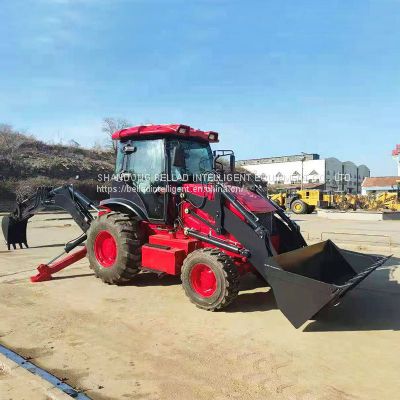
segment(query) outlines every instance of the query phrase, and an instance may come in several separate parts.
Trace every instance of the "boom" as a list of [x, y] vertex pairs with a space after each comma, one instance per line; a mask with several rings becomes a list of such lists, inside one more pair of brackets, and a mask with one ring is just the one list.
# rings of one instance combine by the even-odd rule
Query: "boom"
[[88, 230], [93, 219], [90, 210], [97, 210], [92, 201], [80, 192], [74, 189], [73, 185], [64, 185], [56, 188], [48, 187], [40, 187], [35, 194], [22, 201], [17, 203], [15, 210], [9, 215], [3, 218], [2, 225], [3, 232], [9, 250], [12, 245], [15, 249], [17, 244], [22, 248], [24, 244], [27, 248], [26, 228], [28, 220], [32, 217], [39, 211], [44, 209], [49, 206], [56, 206], [61, 208], [68, 212], [84, 233]]

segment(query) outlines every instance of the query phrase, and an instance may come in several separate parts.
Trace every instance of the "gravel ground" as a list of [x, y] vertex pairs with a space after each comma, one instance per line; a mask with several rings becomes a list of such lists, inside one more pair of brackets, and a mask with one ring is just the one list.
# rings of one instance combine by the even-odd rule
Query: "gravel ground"
[[[365, 251], [383, 254], [395, 253], [394, 257], [349, 294], [340, 305], [323, 313], [317, 321], [310, 321], [298, 330], [294, 329], [276, 307], [273, 295], [263, 282], [252, 275], [243, 280], [241, 293], [236, 302], [224, 312], [211, 313], [197, 309], [187, 300], [176, 277], [159, 278], [151, 273], [140, 274], [130, 285], [118, 287], [106, 285], [94, 277], [85, 259], [60, 273], [52, 281], [35, 284], [28, 282], [36, 266], [62, 251], [62, 244], [79, 234], [79, 230], [67, 216], [46, 214], [37, 216], [29, 224], [30, 249], [7, 251], [4, 245], [0, 244], [0, 343], [13, 349], [54, 374], [98, 400], [131, 399], [217, 400], [228, 399], [296, 399], [303, 400], [396, 399], [400, 390], [398, 372], [400, 365], [400, 269], [400, 247], [389, 248], [376, 239], [360, 241], [340, 236], [341, 245], [351, 248], [362, 247]], [[322, 232], [344, 232], [399, 235], [400, 223], [392, 221], [353, 223], [346, 221], [327, 221], [311, 215], [295, 217], [312, 241], [317, 241]], [[23, 387], [21, 381], [0, 370], [0, 400], [20, 400]], [[36, 388], [30, 388], [29, 400], [46, 399], [46, 395]]]

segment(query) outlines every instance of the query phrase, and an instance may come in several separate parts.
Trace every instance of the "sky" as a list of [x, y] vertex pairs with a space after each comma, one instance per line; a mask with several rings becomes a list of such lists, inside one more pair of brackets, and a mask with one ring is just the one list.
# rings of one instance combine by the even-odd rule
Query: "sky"
[[103, 117], [119, 117], [127, 119], [134, 125], [146, 123], [184, 123], [197, 128], [219, 132], [221, 140], [217, 147], [235, 150], [237, 160], [308, 152], [369, 165], [373, 176], [397, 174], [391, 151], [400, 140], [400, 0], [100, 0], [0, 0], [0, 122], [28, 132], [45, 141], [75, 140], [85, 147], [102, 142], [101, 122]]

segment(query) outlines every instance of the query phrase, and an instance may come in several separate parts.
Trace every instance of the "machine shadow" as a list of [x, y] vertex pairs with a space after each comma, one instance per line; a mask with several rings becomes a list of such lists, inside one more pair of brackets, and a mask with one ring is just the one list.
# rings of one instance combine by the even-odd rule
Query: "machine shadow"
[[36, 246], [29, 246], [30, 249], [48, 248], [59, 247], [64, 247], [65, 245], [65, 243], [59, 243], [55, 244], [40, 245]]
[[314, 321], [309, 323], [302, 331], [307, 332], [350, 331], [377, 330], [400, 330], [400, 276], [396, 271], [400, 263], [400, 258], [392, 258], [383, 266], [374, 272], [363, 282], [356, 288], [348, 293], [343, 299], [342, 303], [335, 307], [328, 307], [319, 313]]
[[53, 275], [52, 280], [61, 280], [68, 279], [79, 278], [90, 277], [94, 276], [94, 273], [86, 273], [82, 274], [78, 274], [62, 276], [54, 276]]
[[180, 276], [166, 275], [159, 275], [156, 273], [145, 271], [135, 276], [132, 280], [125, 283], [118, 285], [121, 286], [136, 286], [140, 287], [153, 286], [166, 286], [177, 285], [181, 284]]
[[252, 312], [269, 311], [277, 308], [276, 302], [273, 293], [271, 289], [265, 292], [240, 293], [236, 300], [228, 307], [221, 312], [234, 313], [239, 313], [237, 312], [245, 313]]
[[[228, 307], [221, 312], [234, 313], [241, 312], [245, 313], [248, 312], [267, 311], [278, 308], [272, 291], [263, 279], [253, 274], [248, 274], [240, 281], [240, 290], [239, 295], [235, 301]], [[259, 292], [253, 292], [247, 293], [246, 291], [252, 290], [265, 287], [266, 291]]]

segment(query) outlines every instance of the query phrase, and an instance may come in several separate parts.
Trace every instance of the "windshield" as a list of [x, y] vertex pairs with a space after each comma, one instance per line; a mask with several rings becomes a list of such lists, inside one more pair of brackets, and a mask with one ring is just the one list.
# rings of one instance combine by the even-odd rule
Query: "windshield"
[[172, 161], [174, 150], [178, 145], [179, 142], [184, 154], [185, 163], [185, 167], [171, 165], [171, 171], [172, 179], [177, 180], [185, 179], [196, 180], [201, 180], [200, 175], [210, 173], [213, 167], [213, 158], [211, 149], [209, 143], [190, 140], [169, 140], [169, 150], [170, 158]]

